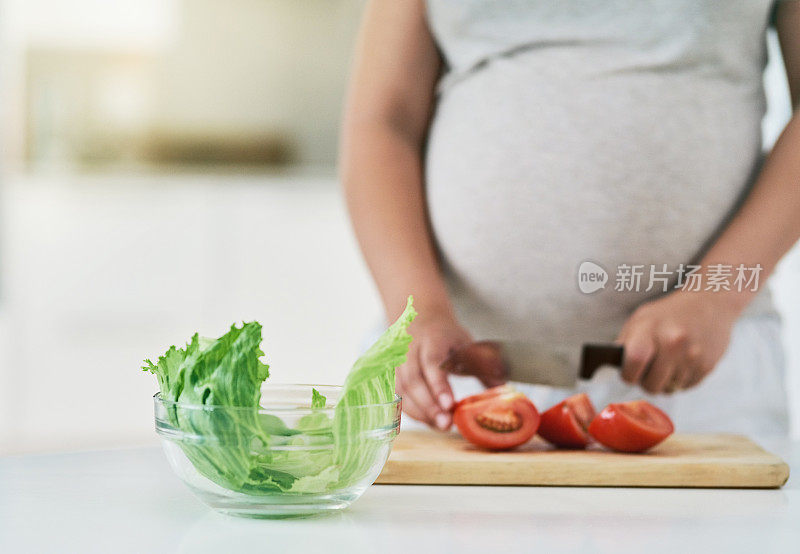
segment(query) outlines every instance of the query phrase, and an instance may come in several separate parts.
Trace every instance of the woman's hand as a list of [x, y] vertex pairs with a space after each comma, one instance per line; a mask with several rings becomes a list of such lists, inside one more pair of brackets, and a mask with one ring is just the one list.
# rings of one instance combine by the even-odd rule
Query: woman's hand
[[625, 347], [622, 378], [632, 384], [638, 384], [649, 393], [668, 393], [696, 386], [712, 371], [726, 350], [734, 323], [739, 312], [727, 304], [723, 294], [715, 298], [714, 292], [696, 292], [676, 291], [665, 297], [642, 305], [635, 311], [625, 324], [617, 339]]
[[[642, 305], [625, 324], [617, 340], [625, 346], [623, 380], [640, 385], [650, 393], [668, 392], [697, 385], [715, 366], [724, 353], [736, 318], [756, 294], [755, 290], [716, 292], [691, 292], [681, 290], [655, 301]], [[800, 2], [781, 2], [776, 12], [776, 22], [795, 112], [772, 149], [755, 184], [739, 210], [699, 263], [704, 268], [723, 262], [734, 267], [741, 263], [750, 268], [760, 264], [762, 282], [770, 275], [780, 259], [800, 238], [800, 186], [800, 107], [800, 35], [796, 31], [800, 22]]]
[[[411, 343], [406, 363], [397, 369], [396, 376], [397, 391], [403, 398], [402, 402], [404, 411], [413, 418], [441, 430], [448, 430], [452, 423], [452, 411], [455, 401], [448, 382], [445, 364], [453, 353], [472, 342], [470, 334], [450, 315], [442, 315], [424, 316], [421, 312], [408, 331], [414, 338]], [[492, 375], [476, 375], [487, 387], [503, 383], [502, 379]], [[458, 367], [458, 373], [467, 374], [472, 368]]]
[[[694, 386], [710, 373], [725, 352], [734, 322], [757, 291], [691, 292], [682, 290], [640, 306], [624, 326], [617, 340], [625, 346], [623, 379], [653, 393], [668, 392]], [[800, 22], [800, 2], [781, 2], [776, 12], [776, 22], [795, 112], [772, 149], [755, 184], [739, 210], [699, 263], [704, 269], [723, 261], [732, 267], [742, 263], [747, 267], [762, 266], [761, 281], [770, 275], [779, 260], [800, 238], [800, 189], [797, 185], [800, 180], [800, 47], [800, 35], [796, 31]]]

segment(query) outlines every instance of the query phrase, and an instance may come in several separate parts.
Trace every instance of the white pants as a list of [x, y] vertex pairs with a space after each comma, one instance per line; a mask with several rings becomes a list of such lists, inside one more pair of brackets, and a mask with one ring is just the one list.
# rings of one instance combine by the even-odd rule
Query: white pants
[[[581, 382], [572, 390], [525, 384], [516, 384], [542, 411], [575, 392], [587, 392], [598, 411], [610, 402], [621, 402], [643, 398], [662, 408], [673, 419], [677, 432], [727, 432], [740, 433], [759, 438], [788, 435], [789, 422], [785, 381], [785, 363], [781, 339], [781, 322], [777, 315], [757, 315], [742, 317], [734, 327], [728, 349], [712, 373], [698, 387], [670, 395], [651, 396], [638, 387], [631, 386], [619, 379], [619, 370], [602, 368], [591, 381]], [[457, 399], [481, 391], [481, 386], [474, 378], [452, 377], [451, 382]]]

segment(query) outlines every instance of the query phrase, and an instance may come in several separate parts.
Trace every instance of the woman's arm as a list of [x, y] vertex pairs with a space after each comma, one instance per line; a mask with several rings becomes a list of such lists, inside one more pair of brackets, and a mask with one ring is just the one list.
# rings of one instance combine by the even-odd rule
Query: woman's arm
[[[794, 114], [780, 136], [769, 155], [758, 179], [744, 204], [720, 237], [704, 257], [701, 263], [704, 268], [713, 264], [724, 263], [737, 265], [743, 263], [747, 268], [760, 264], [763, 268], [761, 275], [763, 279], [770, 275], [781, 258], [800, 239], [800, 109], [800, 21], [800, 1], [784, 1], [779, 4], [776, 21], [789, 84]], [[748, 290], [741, 293], [734, 291], [727, 293], [722, 301], [738, 312], [744, 309], [757, 292]]]
[[409, 293], [413, 293], [419, 313], [434, 311], [451, 313], [451, 306], [437, 265], [424, 207], [422, 149], [433, 107], [435, 87], [440, 69], [439, 55], [426, 25], [422, 0], [372, 0], [367, 6], [358, 43], [344, 119], [340, 164], [342, 178], [353, 225], [364, 256], [378, 286], [388, 316], [400, 312]]
[[[777, 14], [777, 26], [794, 108], [794, 114], [776, 143], [747, 199], [721, 235], [699, 262], [704, 270], [715, 264], [751, 267], [761, 265], [760, 282], [770, 275], [781, 258], [800, 238], [800, 1], [787, 1], [780, 3]], [[661, 299], [642, 305], [625, 325], [618, 340], [626, 345], [626, 359], [623, 378], [632, 383], [640, 383], [649, 392], [663, 392], [697, 385], [714, 367], [726, 349], [734, 322], [756, 293], [750, 289], [739, 291], [732, 287], [730, 291], [689, 292], [681, 290]]]
[[[452, 393], [441, 365], [452, 350], [470, 342], [470, 336], [456, 321], [438, 265], [428, 224], [423, 191], [423, 148], [434, 104], [435, 88], [441, 66], [439, 55], [427, 25], [423, 0], [371, 0], [367, 6], [358, 43], [344, 120], [340, 162], [341, 176], [355, 233], [382, 298], [387, 315], [397, 314], [404, 307], [406, 296], [413, 293], [419, 316], [410, 329], [414, 338], [407, 363], [397, 371], [397, 384], [406, 412], [414, 418], [446, 430], [452, 424], [449, 411], [453, 404]], [[486, 384], [497, 384], [491, 379], [483, 379]]]

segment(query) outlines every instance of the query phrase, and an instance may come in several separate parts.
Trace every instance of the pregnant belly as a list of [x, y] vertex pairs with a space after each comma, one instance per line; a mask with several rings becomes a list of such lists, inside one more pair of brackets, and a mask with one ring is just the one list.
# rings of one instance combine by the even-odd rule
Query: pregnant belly
[[[458, 307], [477, 335], [535, 334], [548, 341], [572, 334], [585, 338], [610, 338], [635, 306], [654, 293], [615, 293], [613, 279], [618, 264], [668, 264], [671, 269], [691, 260], [722, 225], [744, 191], [760, 149], [758, 98], [749, 98], [726, 85], [652, 74], [585, 81], [544, 74], [533, 66], [501, 65], [488, 68], [453, 86], [440, 99], [429, 139], [426, 175], [427, 195], [434, 236], [443, 257]], [[576, 283], [577, 268], [585, 259], [597, 262], [610, 271], [610, 287], [591, 295], [581, 294]]]

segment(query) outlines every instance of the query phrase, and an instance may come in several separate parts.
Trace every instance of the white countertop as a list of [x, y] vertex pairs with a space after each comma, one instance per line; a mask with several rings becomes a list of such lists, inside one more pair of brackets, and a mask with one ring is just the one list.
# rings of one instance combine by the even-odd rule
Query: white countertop
[[790, 463], [794, 475], [782, 490], [755, 490], [398, 486], [376, 485], [342, 514], [303, 520], [247, 520], [216, 514], [195, 498], [171, 471], [160, 449], [153, 448], [0, 458], [0, 553], [96, 552], [135, 553], [324, 552], [371, 553], [474, 552], [599, 552], [649, 554], [661, 552], [800, 552], [800, 443], [782, 442], [768, 445]]

